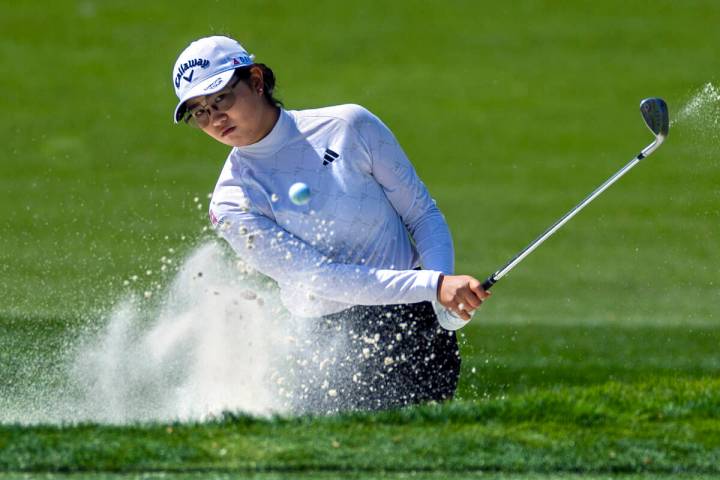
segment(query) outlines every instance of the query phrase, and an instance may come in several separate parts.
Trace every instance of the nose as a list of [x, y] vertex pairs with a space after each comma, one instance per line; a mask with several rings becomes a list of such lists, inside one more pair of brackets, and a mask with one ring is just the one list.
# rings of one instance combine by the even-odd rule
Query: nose
[[215, 107], [209, 109], [210, 121], [213, 125], [220, 125], [226, 120], [227, 116], [225, 112], [220, 111]]

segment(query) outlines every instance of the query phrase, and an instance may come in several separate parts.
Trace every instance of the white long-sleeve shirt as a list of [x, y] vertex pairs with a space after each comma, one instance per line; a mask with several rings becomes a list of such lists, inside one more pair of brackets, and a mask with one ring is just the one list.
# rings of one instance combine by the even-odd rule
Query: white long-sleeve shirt
[[[232, 148], [221, 173], [210, 203], [210, 217], [219, 232], [247, 264], [278, 282], [283, 304], [295, 315], [309, 317], [329, 314], [357, 305], [393, 304], [435, 300], [439, 275], [453, 273], [454, 255], [451, 236], [445, 220], [390, 130], [373, 114], [358, 105], [343, 105], [312, 110], [292, 111], [281, 110], [278, 121], [269, 134], [254, 145]], [[311, 196], [308, 204], [299, 206], [291, 202], [286, 192], [296, 181], [309, 185]]]

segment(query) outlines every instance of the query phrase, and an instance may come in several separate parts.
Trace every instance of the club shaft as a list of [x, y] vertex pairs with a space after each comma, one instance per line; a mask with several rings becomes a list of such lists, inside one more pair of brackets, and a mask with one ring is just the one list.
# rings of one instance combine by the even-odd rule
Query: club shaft
[[518, 264], [586, 206], [624, 175], [644, 158], [651, 154], [663, 141], [664, 137], [657, 137], [655, 141], [644, 149], [628, 163], [562, 217], [508, 262], [501, 268], [485, 280], [482, 285], [483, 289], [488, 290]]

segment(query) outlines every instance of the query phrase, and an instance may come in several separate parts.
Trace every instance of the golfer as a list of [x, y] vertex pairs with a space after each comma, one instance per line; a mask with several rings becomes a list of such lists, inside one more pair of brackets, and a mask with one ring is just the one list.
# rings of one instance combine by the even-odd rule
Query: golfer
[[[390, 130], [377, 117], [359, 105], [344, 105], [300, 111], [286, 110], [274, 96], [275, 76], [270, 68], [258, 62], [235, 39], [215, 35], [192, 42], [177, 58], [172, 77], [178, 101], [173, 120], [201, 129], [212, 138], [232, 148], [223, 167], [210, 203], [210, 218], [217, 231], [248, 265], [278, 282], [282, 302], [294, 318], [308, 319], [311, 340], [294, 363], [290, 402], [297, 411], [328, 413], [346, 410], [375, 410], [452, 398], [457, 387], [460, 359], [455, 332], [441, 327], [435, 309], [450, 329], [459, 328], [489, 295], [474, 277], [453, 274], [454, 258], [452, 239], [446, 222]], [[288, 195], [289, 188], [300, 181], [311, 191], [308, 203], [294, 202]], [[454, 323], [445, 308], [455, 315]]]

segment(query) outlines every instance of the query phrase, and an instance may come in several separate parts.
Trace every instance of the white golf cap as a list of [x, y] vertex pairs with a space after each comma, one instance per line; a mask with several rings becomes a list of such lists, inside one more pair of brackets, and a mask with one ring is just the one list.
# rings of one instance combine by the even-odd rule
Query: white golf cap
[[242, 45], [235, 40], [224, 36], [212, 36], [202, 38], [191, 43], [179, 56], [174, 66], [172, 79], [176, 94], [179, 100], [174, 113], [174, 120], [177, 124], [184, 111], [184, 103], [189, 99], [214, 93], [222, 89], [231, 78], [235, 69], [240, 67], [252, 65], [254, 56], [249, 54]]

